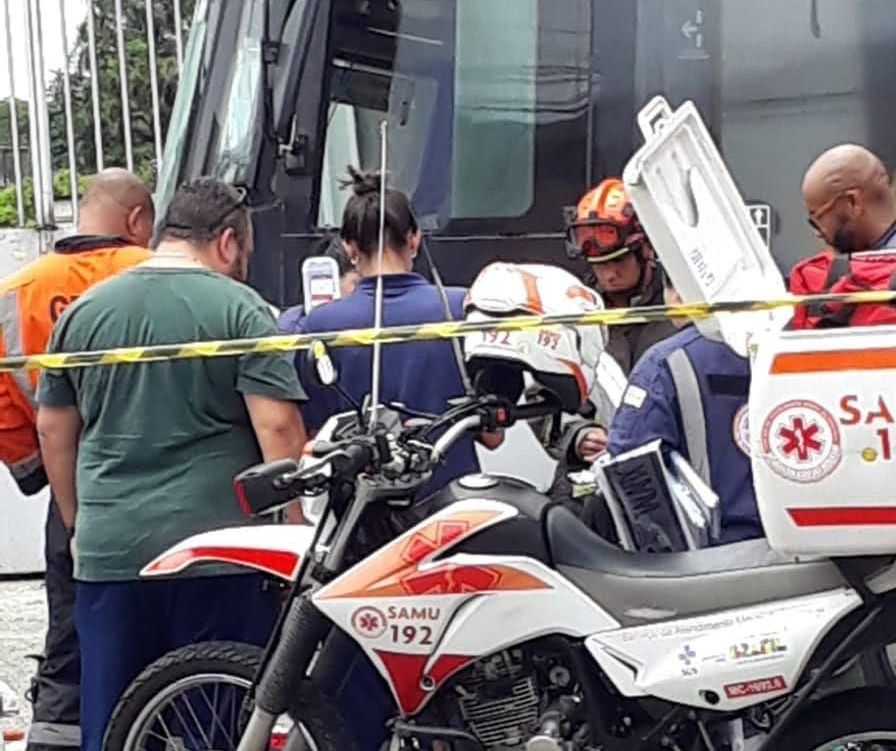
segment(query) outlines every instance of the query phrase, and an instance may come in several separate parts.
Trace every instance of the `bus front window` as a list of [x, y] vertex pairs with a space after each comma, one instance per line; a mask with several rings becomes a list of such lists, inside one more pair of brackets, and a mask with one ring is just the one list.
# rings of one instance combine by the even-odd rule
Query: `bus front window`
[[382, 119], [388, 122], [388, 169], [391, 185], [410, 193], [418, 212], [430, 226], [444, 226], [449, 220], [487, 216], [511, 217], [525, 214], [533, 203], [538, 25], [538, 0], [409, 0], [403, 4], [371, 3], [362, 14], [354, 2], [335, 0], [331, 19], [332, 56], [329, 74], [329, 106], [317, 225], [327, 227], [338, 225], [347, 196], [338, 186], [348, 163], [368, 169], [379, 168], [379, 130]]

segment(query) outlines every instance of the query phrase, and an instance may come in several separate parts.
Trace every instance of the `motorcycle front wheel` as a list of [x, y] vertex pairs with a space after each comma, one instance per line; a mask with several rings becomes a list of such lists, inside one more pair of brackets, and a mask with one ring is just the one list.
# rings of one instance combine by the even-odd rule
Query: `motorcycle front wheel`
[[794, 726], [779, 739], [775, 747], [789, 751], [896, 751], [896, 692], [888, 689], [862, 688], [831, 696], [817, 703], [796, 720]]
[[[230, 642], [209, 642], [188, 646], [171, 652], [147, 667], [127, 689], [116, 706], [105, 735], [103, 751], [207, 751], [235, 751], [246, 719], [245, 698], [262, 660], [262, 650], [252, 645]], [[293, 704], [297, 724], [284, 716], [278, 723], [269, 745], [269, 751], [300, 749], [310, 751], [356, 751], [355, 743], [347, 733], [343, 719], [334, 705], [305, 680]]]

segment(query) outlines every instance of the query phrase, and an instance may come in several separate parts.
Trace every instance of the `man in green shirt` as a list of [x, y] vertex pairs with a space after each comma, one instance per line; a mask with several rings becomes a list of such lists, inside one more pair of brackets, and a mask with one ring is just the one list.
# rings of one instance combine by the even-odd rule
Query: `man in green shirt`
[[[65, 525], [74, 535], [77, 625], [82, 649], [82, 750], [100, 751], [106, 724], [121, 693], [143, 668], [166, 652], [197, 640], [222, 639], [264, 643], [276, 616], [276, 592], [257, 576], [198, 570], [193, 578], [158, 581], [138, 581], [139, 570], [169, 546], [191, 534], [245, 522], [232, 487], [233, 476], [257, 462], [300, 457], [306, 437], [297, 404], [305, 398], [289, 355], [248, 355], [233, 357], [116, 365], [44, 372], [40, 385], [38, 426], [47, 473]], [[201, 340], [258, 337], [277, 333], [276, 323], [266, 303], [245, 284], [252, 245], [251, 223], [239, 192], [211, 178], [200, 178], [179, 189], [166, 212], [155, 257], [123, 275], [94, 287], [65, 312], [54, 329], [49, 352], [67, 352]]]

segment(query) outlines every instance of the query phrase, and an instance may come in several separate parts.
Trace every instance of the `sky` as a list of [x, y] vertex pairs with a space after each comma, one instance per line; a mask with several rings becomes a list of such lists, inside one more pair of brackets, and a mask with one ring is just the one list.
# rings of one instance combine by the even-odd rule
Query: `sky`
[[[4, 12], [4, 2], [9, 7], [12, 42], [12, 66], [15, 94], [20, 99], [28, 99], [28, 78], [26, 40], [26, 6], [29, 0], [0, 0], [0, 96], [5, 101], [9, 94], [9, 62]], [[64, 5], [66, 25], [69, 47], [73, 44], [76, 29], [85, 17], [88, 0], [35, 0], [40, 7], [43, 41], [45, 81], [50, 81], [50, 72], [62, 68], [66, 56], [62, 45], [60, 5]]]

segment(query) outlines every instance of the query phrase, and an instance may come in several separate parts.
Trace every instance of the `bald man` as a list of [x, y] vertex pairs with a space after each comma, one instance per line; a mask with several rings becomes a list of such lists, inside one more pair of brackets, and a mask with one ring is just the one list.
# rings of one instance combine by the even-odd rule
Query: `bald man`
[[886, 167], [878, 157], [864, 147], [852, 144], [844, 144], [826, 151], [811, 165], [804, 178], [803, 191], [809, 221], [819, 238], [836, 251], [847, 253], [896, 247], [896, 202]]
[[[54, 324], [65, 308], [94, 284], [152, 257], [146, 248], [153, 229], [154, 209], [150, 192], [138, 178], [123, 169], [108, 169], [91, 178], [80, 203], [77, 234], [58, 241], [50, 252], [0, 282], [0, 357], [44, 353]], [[50, 502], [45, 533], [46, 579], [49, 619], [44, 654], [32, 687], [34, 709], [28, 744], [29, 751], [54, 751], [80, 748], [79, 704], [80, 659], [73, 612], [74, 590], [69, 539], [54, 500]], [[38, 375], [33, 371], [0, 375], [0, 461], [6, 464], [24, 494], [33, 495], [48, 484], [39, 449], [35, 418], [35, 393]]]

